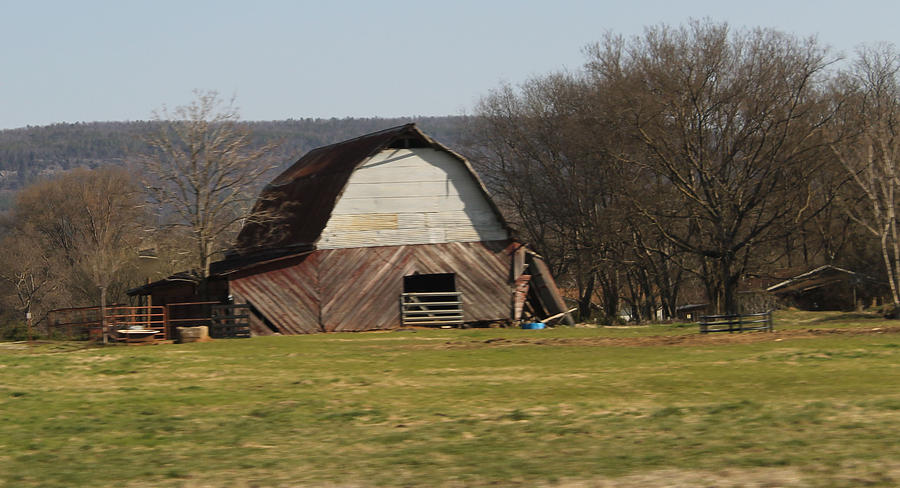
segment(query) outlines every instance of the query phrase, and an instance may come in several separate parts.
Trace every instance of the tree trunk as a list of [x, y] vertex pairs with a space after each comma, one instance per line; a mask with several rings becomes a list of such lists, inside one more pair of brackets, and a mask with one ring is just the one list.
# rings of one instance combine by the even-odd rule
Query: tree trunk
[[720, 259], [718, 263], [720, 270], [720, 283], [719, 283], [722, 302], [719, 313], [726, 314], [738, 314], [738, 305], [736, 297], [739, 275], [733, 274], [733, 266], [732, 259], [729, 257], [724, 259]]
[[653, 288], [650, 283], [650, 279], [645, 269], [638, 269], [639, 284], [642, 291], [643, 315], [648, 322], [654, 322], [656, 319], [656, 297], [653, 292]]
[[595, 287], [596, 281], [595, 273], [592, 272], [585, 286], [580, 288], [579, 293], [580, 295], [578, 305], [579, 321], [583, 322], [589, 320], [592, 312], [591, 308], [593, 295]]
[[602, 298], [602, 303], [604, 315], [603, 322], [607, 324], [614, 324], [618, 317], [618, 281], [615, 272], [608, 271], [600, 274], [598, 278], [600, 282], [602, 290], [601, 294]]
[[887, 232], [882, 232], [881, 239], [882, 255], [888, 276], [889, 285], [891, 290], [893, 303], [895, 306], [900, 304], [900, 299], [898, 299], [898, 290], [895, 269], [889, 255], [888, 234]]

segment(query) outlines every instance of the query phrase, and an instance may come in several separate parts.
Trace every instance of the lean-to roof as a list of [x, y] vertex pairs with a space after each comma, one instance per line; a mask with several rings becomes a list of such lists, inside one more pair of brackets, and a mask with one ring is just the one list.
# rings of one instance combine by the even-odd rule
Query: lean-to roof
[[801, 293], [835, 283], [845, 281], [850, 281], [859, 283], [868, 282], [874, 282], [875, 280], [865, 275], [830, 265], [825, 265], [810, 271], [796, 276], [769, 287], [766, 291], [779, 295]]

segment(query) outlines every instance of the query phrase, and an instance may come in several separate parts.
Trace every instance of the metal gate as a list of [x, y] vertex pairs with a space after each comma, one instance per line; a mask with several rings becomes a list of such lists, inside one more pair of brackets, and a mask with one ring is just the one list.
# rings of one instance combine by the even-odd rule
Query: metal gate
[[409, 293], [402, 293], [400, 302], [402, 321], [403, 326], [421, 326], [462, 325], [464, 321], [462, 306], [462, 292], [411, 292]]
[[250, 307], [246, 304], [222, 304], [211, 306], [211, 323], [209, 333], [211, 338], [248, 338], [251, 336], [250, 329]]

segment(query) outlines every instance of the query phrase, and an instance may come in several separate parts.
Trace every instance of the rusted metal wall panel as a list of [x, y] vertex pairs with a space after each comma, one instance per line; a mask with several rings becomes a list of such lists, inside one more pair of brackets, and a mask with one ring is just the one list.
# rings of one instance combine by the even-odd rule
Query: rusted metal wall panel
[[233, 292], [249, 302], [275, 326], [282, 334], [298, 334], [319, 332], [319, 300], [317, 270], [318, 256], [314, 253], [300, 258], [248, 270], [229, 278]]

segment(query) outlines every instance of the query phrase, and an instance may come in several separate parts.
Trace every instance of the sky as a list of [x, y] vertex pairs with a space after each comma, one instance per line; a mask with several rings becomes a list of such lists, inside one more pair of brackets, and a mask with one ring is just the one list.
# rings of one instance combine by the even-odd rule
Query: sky
[[584, 61], [583, 48], [609, 32], [630, 36], [639, 35], [645, 27], [663, 23], [676, 26], [694, 18], [728, 23], [735, 28], [771, 27], [803, 37], [812, 36], [848, 58], [861, 43], [890, 42], [900, 46], [900, 1], [766, 0], [735, 2], [727, 0], [593, 0], [479, 0], [410, 1], [272, 0], [130, 0], [100, 1], [0, 0], [0, 129], [68, 122], [147, 120], [162, 106], [174, 107], [191, 101], [194, 89], [218, 91], [225, 98], [235, 97], [243, 120], [271, 120], [342, 117], [406, 117], [471, 113], [479, 98], [503, 83], [518, 84], [532, 77], [560, 70], [578, 71]]

